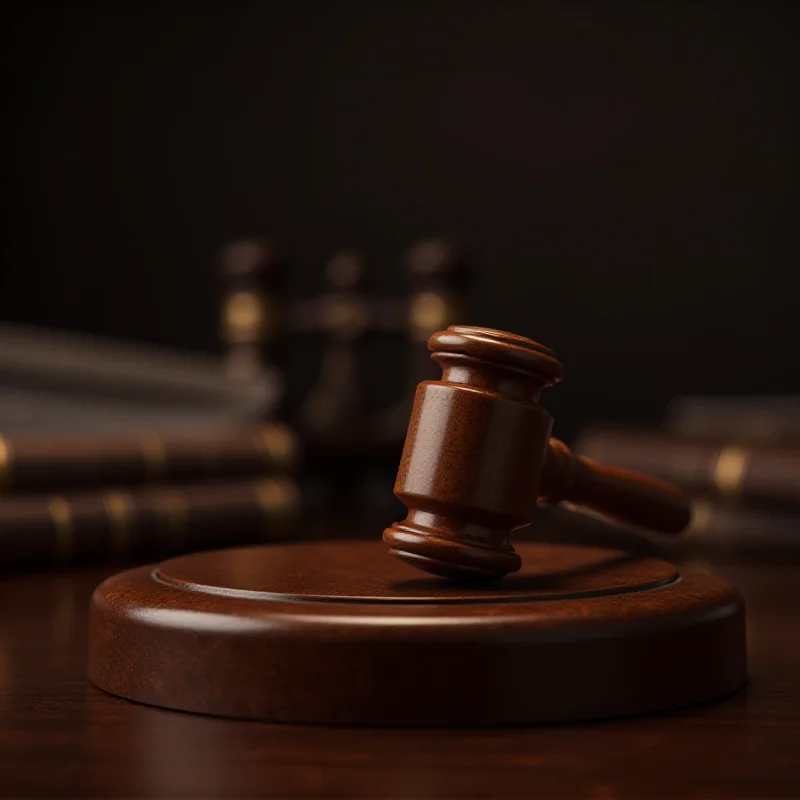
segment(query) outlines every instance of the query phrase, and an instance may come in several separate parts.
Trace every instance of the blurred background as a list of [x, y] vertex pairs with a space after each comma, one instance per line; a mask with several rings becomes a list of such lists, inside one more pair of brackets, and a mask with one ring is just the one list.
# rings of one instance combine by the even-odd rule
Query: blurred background
[[[402, 291], [401, 255], [414, 239], [430, 235], [456, 236], [474, 262], [470, 322], [524, 333], [552, 347], [565, 363], [568, 378], [546, 398], [564, 437], [599, 419], [653, 421], [676, 392], [800, 391], [800, 344], [793, 279], [796, 235], [788, 217], [795, 181], [794, 2], [617, 4], [485, 2], [438, 3], [289, 3], [38, 4], [6, 4], [6, 56], [12, 65], [7, 103], [11, 141], [6, 152], [10, 204], [0, 299], [1, 318], [203, 351], [219, 350], [216, 250], [232, 238], [266, 233], [293, 255], [289, 291], [308, 295], [323, 289], [323, 263], [337, 247], [363, 248], [371, 286], [389, 293]], [[292, 384], [319, 367], [303, 361]]]
[[[268, 236], [288, 257], [281, 303], [328, 293], [326, 264], [334, 253], [353, 248], [360, 252], [370, 293], [401, 300], [410, 293], [403, 263], [410, 246], [427, 237], [444, 237], [458, 245], [468, 266], [465, 322], [525, 333], [555, 350], [568, 376], [543, 399], [556, 418], [555, 433], [568, 440], [598, 423], [657, 427], [675, 395], [800, 395], [800, 335], [794, 287], [796, 237], [789, 211], [795, 193], [796, 3], [358, 3], [300, 2], [53, 4], [12, 2], [5, 5], [8, 220], [0, 290], [0, 318], [9, 323], [137, 342], [199, 357], [225, 357], [219, 317], [228, 289], [219, 271], [219, 248], [241, 237]], [[311, 337], [286, 336], [282, 374], [289, 420], [325, 370], [326, 332]], [[366, 382], [383, 403], [404, 393], [404, 345], [395, 340], [366, 349]], [[377, 492], [388, 492], [397, 455], [393, 450]]]

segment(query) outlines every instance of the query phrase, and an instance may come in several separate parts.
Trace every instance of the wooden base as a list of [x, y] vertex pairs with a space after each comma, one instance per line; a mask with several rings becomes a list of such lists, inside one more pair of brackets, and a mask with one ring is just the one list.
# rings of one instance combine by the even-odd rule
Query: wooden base
[[594, 548], [540, 544], [518, 544], [523, 570], [493, 585], [472, 588], [428, 576], [392, 556], [381, 542], [339, 541], [242, 548], [183, 556], [111, 577], [95, 590], [91, 605], [89, 676], [100, 689], [140, 702], [200, 713], [286, 722], [375, 725], [500, 725], [585, 719], [651, 712], [709, 700], [737, 691], [746, 681], [744, 607], [739, 595], [726, 584], [706, 574], [682, 573], [665, 561]]

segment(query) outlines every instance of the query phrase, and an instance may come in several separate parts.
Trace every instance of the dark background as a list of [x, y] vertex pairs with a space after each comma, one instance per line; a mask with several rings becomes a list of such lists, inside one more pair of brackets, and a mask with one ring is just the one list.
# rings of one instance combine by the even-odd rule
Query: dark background
[[[655, 420], [674, 392], [800, 391], [794, 233], [789, 214], [795, 178], [793, 50], [797, 35], [795, 3], [574, 4], [570, 3], [169, 3], [24, 5], [6, 8], [8, 228], [2, 266], [1, 317], [201, 350], [217, 350], [218, 289], [214, 252], [230, 238], [262, 232], [276, 237], [295, 258], [291, 291], [306, 295], [322, 288], [322, 260], [337, 246], [366, 248], [375, 289], [401, 291], [400, 255], [419, 236], [444, 233], [459, 237], [475, 261], [471, 321], [530, 335], [555, 349], [567, 366], [567, 380], [547, 397], [561, 436], [601, 419]], [[304, 356], [292, 373], [311, 377], [317, 362]], [[378, 374], [389, 380], [395, 365], [386, 357]]]

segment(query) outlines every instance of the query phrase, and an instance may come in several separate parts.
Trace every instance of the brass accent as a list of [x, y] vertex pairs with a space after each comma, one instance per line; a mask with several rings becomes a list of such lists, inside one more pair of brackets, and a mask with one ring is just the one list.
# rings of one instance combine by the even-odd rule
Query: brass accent
[[153, 482], [157, 482], [164, 479], [166, 471], [166, 452], [164, 443], [160, 436], [155, 433], [151, 433], [144, 436], [141, 442], [141, 447], [145, 465], [146, 480]]
[[10, 445], [4, 437], [0, 436], [0, 492], [10, 487], [11, 483], [11, 462], [12, 458]]
[[250, 343], [274, 337], [277, 327], [277, 310], [274, 303], [269, 298], [261, 296], [253, 292], [240, 291], [230, 295], [225, 303], [223, 319], [223, 334], [226, 341], [230, 343]]
[[691, 521], [683, 536], [687, 537], [704, 534], [708, 527], [711, 519], [712, 511], [712, 503], [706, 500], [694, 500], [691, 505]]
[[287, 425], [277, 422], [273, 422], [259, 428], [256, 433], [256, 444], [267, 456], [272, 462], [269, 467], [289, 468], [294, 465], [298, 459], [299, 444], [296, 436]]
[[256, 493], [256, 497], [260, 507], [267, 513], [271, 514], [281, 510], [284, 504], [284, 495], [282, 482], [276, 479], [267, 479], [256, 484], [255, 489]]
[[748, 452], [740, 447], [727, 447], [720, 452], [715, 462], [713, 470], [713, 480], [718, 490], [725, 494], [736, 494], [741, 488], [742, 481], [745, 476], [748, 458]]
[[415, 295], [411, 301], [410, 312], [410, 325], [413, 339], [419, 341], [426, 341], [436, 331], [447, 327], [450, 322], [450, 311], [444, 297], [438, 293], [427, 291]]
[[114, 552], [123, 556], [129, 552], [131, 536], [131, 501], [128, 495], [121, 492], [109, 492], [103, 496], [102, 501], [109, 520], [110, 530]]
[[59, 496], [49, 499], [47, 507], [55, 528], [56, 537], [55, 544], [55, 553], [57, 560], [62, 562], [67, 561], [74, 551], [74, 524], [72, 511], [67, 501]]

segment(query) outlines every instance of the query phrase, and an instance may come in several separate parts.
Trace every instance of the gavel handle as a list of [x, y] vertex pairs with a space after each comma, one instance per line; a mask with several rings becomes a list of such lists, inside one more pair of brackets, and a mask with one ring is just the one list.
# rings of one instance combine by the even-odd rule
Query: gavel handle
[[633, 525], [668, 534], [678, 534], [688, 526], [691, 516], [689, 503], [683, 492], [673, 484], [633, 471], [601, 464], [581, 456], [577, 456], [560, 440], [550, 439], [539, 485], [539, 501], [547, 506], [565, 501], [585, 508], [622, 523]]

